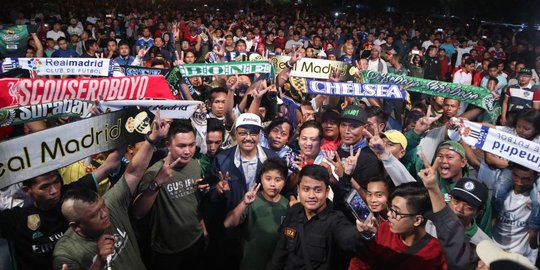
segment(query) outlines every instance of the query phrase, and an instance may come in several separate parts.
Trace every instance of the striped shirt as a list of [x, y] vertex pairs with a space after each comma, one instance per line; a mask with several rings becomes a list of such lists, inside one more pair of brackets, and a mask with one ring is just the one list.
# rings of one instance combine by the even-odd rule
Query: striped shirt
[[527, 85], [522, 87], [517, 84], [508, 86], [505, 91], [505, 93], [509, 98], [508, 111], [516, 110], [520, 110], [526, 108], [532, 108], [535, 101], [540, 101], [540, 91], [537, 87], [533, 87], [532, 82]]

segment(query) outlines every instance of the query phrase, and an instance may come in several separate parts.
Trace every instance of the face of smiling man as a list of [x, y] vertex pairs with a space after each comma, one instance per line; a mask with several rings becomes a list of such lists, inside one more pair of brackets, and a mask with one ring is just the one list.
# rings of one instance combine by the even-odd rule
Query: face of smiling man
[[241, 151], [246, 152], [250, 152], [255, 150], [259, 142], [260, 128], [255, 126], [241, 126], [236, 129], [237, 142], [239, 147]]

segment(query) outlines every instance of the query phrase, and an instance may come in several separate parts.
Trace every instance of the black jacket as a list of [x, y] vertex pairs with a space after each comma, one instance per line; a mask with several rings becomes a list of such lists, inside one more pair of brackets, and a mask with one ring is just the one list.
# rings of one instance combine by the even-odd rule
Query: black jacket
[[[333, 210], [333, 204], [327, 199], [327, 207], [322, 212], [308, 220], [305, 214], [303, 206], [299, 203], [290, 208], [284, 221], [279, 230], [280, 233], [278, 242], [271, 260], [267, 266], [267, 270], [276, 270], [280, 269], [293, 270], [298, 270], [307, 269], [301, 242], [304, 241], [307, 256], [313, 270], [336, 269], [337, 259], [340, 251], [356, 252], [367, 244], [369, 241], [362, 237], [354, 225], [349, 222], [341, 212]], [[299, 231], [302, 227], [304, 237], [301, 239]]]
[[440, 69], [441, 71], [440, 61], [436, 58], [434, 58], [427, 56], [424, 61], [424, 77], [425, 79], [436, 80], [440, 80]]

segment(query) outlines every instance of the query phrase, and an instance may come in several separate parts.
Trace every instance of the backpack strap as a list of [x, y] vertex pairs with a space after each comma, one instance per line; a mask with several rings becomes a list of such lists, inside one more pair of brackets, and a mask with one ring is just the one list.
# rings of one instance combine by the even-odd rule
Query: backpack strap
[[376, 268], [378, 269], [394, 269], [406, 260], [414, 255], [423, 248], [430, 242], [433, 237], [430, 234], [426, 233], [423, 238], [422, 238], [417, 242], [401, 253], [398, 254], [392, 258], [384, 264], [379, 267]]

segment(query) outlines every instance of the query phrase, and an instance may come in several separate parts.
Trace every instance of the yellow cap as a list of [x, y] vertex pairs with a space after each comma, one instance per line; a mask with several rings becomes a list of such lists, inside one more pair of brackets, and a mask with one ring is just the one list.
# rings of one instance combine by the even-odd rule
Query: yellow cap
[[387, 130], [387, 131], [380, 134], [382, 138], [383, 137], [386, 137], [389, 141], [393, 143], [397, 143], [401, 145], [404, 150], [406, 150], [407, 146], [407, 140], [406, 138], [400, 131], [396, 130]]

